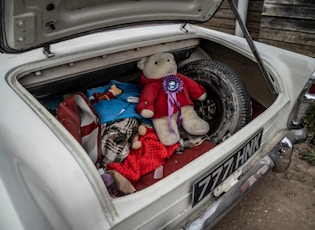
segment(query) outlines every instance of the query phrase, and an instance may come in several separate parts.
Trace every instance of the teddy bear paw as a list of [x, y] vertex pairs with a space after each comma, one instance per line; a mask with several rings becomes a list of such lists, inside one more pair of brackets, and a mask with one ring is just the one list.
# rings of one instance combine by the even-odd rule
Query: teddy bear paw
[[142, 110], [140, 115], [145, 118], [151, 118], [154, 114], [154, 112], [152, 110], [144, 109]]
[[175, 134], [170, 134], [168, 135], [161, 135], [159, 136], [158, 134], [159, 138], [159, 139], [163, 145], [167, 146], [171, 146], [179, 142], [180, 138], [180, 136]]
[[139, 141], [136, 141], [132, 143], [132, 149], [140, 149], [142, 145], [143, 144]]
[[188, 122], [187, 121], [185, 125], [183, 125], [185, 130], [190, 134], [195, 135], [204, 135], [208, 133], [210, 129], [209, 123], [201, 119], [196, 118], [195, 120], [192, 120]]
[[147, 130], [145, 126], [144, 125], [140, 125], [138, 129], [138, 132], [140, 136], [144, 136], [146, 134]]

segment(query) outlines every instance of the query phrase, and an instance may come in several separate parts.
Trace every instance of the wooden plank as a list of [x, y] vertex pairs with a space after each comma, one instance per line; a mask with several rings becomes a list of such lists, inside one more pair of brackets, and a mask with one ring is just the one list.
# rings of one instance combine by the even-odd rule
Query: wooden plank
[[[261, 12], [263, 8], [263, 4], [264, 0], [249, 0], [248, 5], [248, 11], [256, 11]], [[225, 0], [220, 7], [220, 9], [231, 9], [229, 4], [227, 0]], [[238, 1], [236, 1], [234, 0], [236, 6], [238, 5]], [[244, 0], [240, 0], [242, 1]]]
[[252, 39], [257, 40], [259, 39], [260, 28], [260, 24], [262, 17], [261, 13], [263, 8], [264, 0], [250, 0], [248, 4], [248, 9], [247, 16], [246, 25], [250, 34], [252, 38]]
[[262, 14], [264, 16], [269, 16], [284, 17], [288, 18], [305, 19], [315, 19], [315, 5], [314, 7], [310, 7], [293, 5], [284, 5], [270, 4], [266, 4], [265, 2]]
[[276, 41], [274, 41], [267, 39], [260, 38], [259, 41], [260, 42], [271, 45], [277, 47], [292, 51], [298, 53], [302, 54], [315, 58], [315, 51], [314, 46], [303, 45], [297, 44], [288, 43]]
[[[220, 7], [220, 8], [225, 9], [231, 9], [230, 6], [229, 2], [226, 0], [224, 0], [221, 6]], [[235, 5], [237, 5], [238, 1], [236, 0], [234, 0]]]
[[[235, 34], [235, 30], [236, 20], [234, 15], [227, 0], [225, 0], [213, 18], [209, 21], [203, 24], [203, 26], [212, 29], [220, 31], [231, 34]], [[263, 0], [249, 0], [248, 11], [246, 25], [253, 39], [256, 40], [259, 38], [260, 25], [261, 17], [261, 11], [263, 7]], [[234, 1], [236, 5], [238, 1]]]
[[251, 32], [249, 33], [254, 32], [259, 33], [260, 29], [259, 25], [261, 24], [257, 22], [247, 22], [246, 25], [247, 29]]
[[315, 35], [315, 20], [301, 19], [299, 20], [291, 18], [287, 18], [263, 17], [261, 21], [261, 27], [264, 28], [271, 28], [275, 29], [292, 31], [301, 32], [314, 33]]
[[257, 12], [249, 11], [247, 15], [247, 21], [260, 22], [262, 17], [261, 14], [261, 12]]
[[276, 46], [282, 48], [313, 57], [315, 56], [315, 0], [264, 0], [264, 7], [262, 13], [261, 28], [258, 41]]
[[260, 12], [261, 14], [263, 7], [264, 0], [263, 2], [263, 0], [259, 0], [255, 1], [256, 0], [250, 0], [248, 3], [248, 11], [251, 12]]
[[227, 28], [231, 29], [235, 29], [235, 20], [224, 19], [220, 18], [214, 18], [209, 21], [203, 24], [205, 25], [217, 27]]
[[[263, 7], [263, 4], [264, 0], [249, 0], [248, 5], [248, 10], [251, 11], [261, 11]], [[220, 7], [221, 10], [221, 8], [224, 9], [231, 9], [229, 4], [227, 0], [225, 0]], [[236, 0], [234, 0], [234, 2], [236, 6], [238, 5], [238, 1]], [[239, 0], [242, 1], [244, 0]]]
[[258, 41], [259, 37], [259, 32], [252, 32], [254, 31], [250, 32], [250, 36], [251, 36], [253, 40]]
[[232, 11], [233, 10], [227, 9], [221, 9], [220, 11], [219, 9], [215, 15], [216, 18], [227, 18], [235, 20], [235, 17]]
[[267, 4], [283, 4], [291, 5], [308, 6], [314, 6], [314, 0], [265, 0], [264, 2]]
[[281, 30], [269, 28], [262, 28], [260, 31], [260, 35], [259, 35], [261, 39], [266, 39], [276, 41], [289, 43], [296, 44], [307, 45], [315, 47], [315, 38], [314, 34], [307, 33], [303, 33], [291, 31]]

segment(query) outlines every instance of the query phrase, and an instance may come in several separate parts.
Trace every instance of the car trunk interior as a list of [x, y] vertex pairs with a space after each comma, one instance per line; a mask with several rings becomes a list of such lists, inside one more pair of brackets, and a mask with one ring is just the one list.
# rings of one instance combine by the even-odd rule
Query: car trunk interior
[[[219, 61], [225, 64], [235, 71], [242, 79], [248, 90], [252, 101], [253, 108], [252, 119], [254, 119], [273, 103], [277, 95], [273, 94], [269, 91], [268, 86], [256, 63], [248, 58], [224, 46], [208, 40], [196, 38], [190, 38], [190, 39], [141, 47], [135, 47], [129, 50], [125, 50], [114, 53], [109, 53], [84, 59], [84, 54], [81, 59], [73, 62], [63, 63], [57, 66], [44, 67], [25, 74], [19, 78], [19, 82], [40, 102], [55, 116], [56, 116], [59, 103], [66, 97], [76, 92], [81, 92], [85, 93], [88, 89], [105, 85], [111, 80], [116, 80], [120, 82], [127, 82], [139, 84], [139, 80], [142, 73], [137, 67], [137, 61], [144, 57], [161, 52], [169, 52], [173, 53], [179, 66], [192, 60], [208, 58]], [[183, 152], [175, 154], [165, 161], [164, 168], [164, 178], [171, 173], [179, 169], [209, 150], [219, 143], [213, 143], [210, 139], [197, 146], [188, 149]], [[158, 181], [153, 178], [154, 171], [142, 176], [138, 181], [133, 183], [136, 190], [141, 190]]]

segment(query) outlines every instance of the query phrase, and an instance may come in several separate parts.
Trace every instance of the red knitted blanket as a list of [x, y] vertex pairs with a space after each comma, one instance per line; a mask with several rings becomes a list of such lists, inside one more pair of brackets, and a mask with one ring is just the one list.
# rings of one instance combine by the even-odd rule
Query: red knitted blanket
[[143, 175], [154, 170], [161, 165], [164, 164], [165, 160], [170, 158], [170, 157], [175, 151], [179, 147], [179, 143], [172, 146], [165, 146], [160, 142], [158, 137], [153, 129], [147, 128], [147, 132], [144, 136], [140, 136], [139, 140], [142, 142], [142, 147], [136, 150], [132, 148], [126, 159], [121, 163], [115, 162], [107, 165], [107, 170], [115, 170], [132, 182], [137, 181]]

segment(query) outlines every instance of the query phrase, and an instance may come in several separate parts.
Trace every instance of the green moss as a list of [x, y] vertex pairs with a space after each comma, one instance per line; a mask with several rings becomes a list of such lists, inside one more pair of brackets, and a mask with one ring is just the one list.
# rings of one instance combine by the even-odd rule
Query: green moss
[[315, 130], [315, 105], [313, 105], [307, 114], [304, 120], [304, 124], [306, 125], [310, 132], [314, 132]]
[[309, 152], [302, 154], [302, 156], [300, 158], [303, 160], [307, 161], [311, 166], [315, 166], [315, 149], [314, 149]]
[[[308, 129], [309, 133], [312, 134], [312, 139], [311, 137], [310, 142], [311, 144], [315, 145], [315, 110], [315, 105], [313, 105], [306, 116], [304, 120], [304, 123]], [[314, 147], [314, 149], [308, 152], [302, 154], [301, 159], [307, 161], [311, 166], [315, 166], [315, 146]]]

